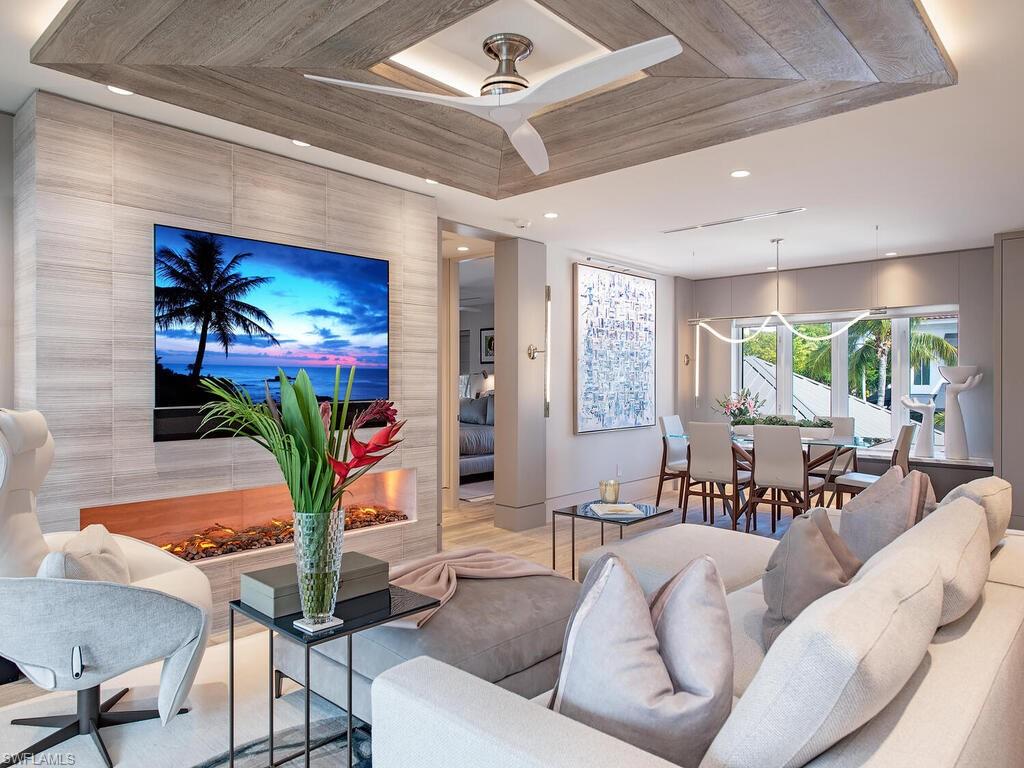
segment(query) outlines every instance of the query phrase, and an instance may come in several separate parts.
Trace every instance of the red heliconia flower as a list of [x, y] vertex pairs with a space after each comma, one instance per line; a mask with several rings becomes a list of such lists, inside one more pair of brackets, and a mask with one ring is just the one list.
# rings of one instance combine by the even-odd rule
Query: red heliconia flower
[[388, 425], [376, 432], [366, 444], [356, 438], [354, 433], [350, 434], [349, 447], [351, 458], [346, 461], [336, 459], [328, 454], [327, 459], [337, 477], [337, 484], [343, 484], [353, 470], [374, 465], [386, 457], [399, 443], [397, 435], [406, 422], [402, 421]]
[[384, 427], [375, 433], [367, 443], [363, 443], [357, 439], [354, 433], [350, 436], [349, 450], [353, 457], [360, 458], [369, 454], [375, 454], [395, 447], [400, 441], [395, 438], [404, 425], [405, 421], [401, 421]]
[[388, 424], [393, 424], [397, 417], [397, 410], [394, 406], [394, 402], [383, 400], [377, 400], [372, 402], [369, 406], [362, 411], [353, 419], [352, 428], [353, 430], [361, 428], [366, 424], [373, 421], [383, 421]]

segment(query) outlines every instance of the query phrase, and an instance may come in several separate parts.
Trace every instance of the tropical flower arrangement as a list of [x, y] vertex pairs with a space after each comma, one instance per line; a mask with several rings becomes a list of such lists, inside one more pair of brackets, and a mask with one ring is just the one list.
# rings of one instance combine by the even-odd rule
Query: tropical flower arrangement
[[[348, 487], [398, 447], [398, 435], [405, 422], [397, 420], [397, 412], [392, 401], [376, 400], [355, 416], [345, 431], [356, 367], [350, 369], [344, 399], [340, 401], [341, 367], [336, 367], [333, 399], [320, 403], [307, 373], [301, 369], [293, 382], [279, 369], [280, 405], [276, 403], [267, 384], [265, 402], [255, 403], [246, 390], [221, 380], [205, 377], [200, 385], [215, 398], [203, 407], [203, 427], [213, 434], [247, 437], [273, 454], [281, 470], [293, 503], [296, 557], [304, 618], [310, 624], [328, 623], [332, 618], [338, 586], [344, 517], [340, 502]], [[372, 422], [386, 422], [366, 443], [359, 440], [355, 432]]]
[[734, 425], [738, 419], [755, 418], [766, 403], [765, 399], [751, 392], [750, 388], [743, 388], [727, 398], [716, 400], [717, 410], [728, 417]]

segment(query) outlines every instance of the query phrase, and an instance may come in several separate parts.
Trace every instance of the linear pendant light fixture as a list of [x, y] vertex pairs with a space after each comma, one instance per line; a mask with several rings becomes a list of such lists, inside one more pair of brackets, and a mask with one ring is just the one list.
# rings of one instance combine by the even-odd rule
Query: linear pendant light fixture
[[[855, 324], [870, 316], [886, 313], [885, 307], [861, 311], [851, 320], [829, 334], [822, 336], [814, 336], [806, 334], [794, 327], [790, 321], [781, 313], [781, 278], [780, 249], [783, 238], [774, 238], [770, 241], [775, 247], [776, 307], [764, 320], [754, 333], [739, 338], [724, 335], [699, 317], [689, 322], [696, 326], [695, 337], [695, 379], [694, 390], [696, 399], [700, 397], [700, 330], [703, 329], [716, 338], [731, 345], [738, 345], [753, 339], [765, 331], [774, 319], [783, 325], [795, 336], [811, 341], [825, 341], [833, 339], [845, 333]], [[876, 224], [876, 256], [878, 248], [878, 228]]]

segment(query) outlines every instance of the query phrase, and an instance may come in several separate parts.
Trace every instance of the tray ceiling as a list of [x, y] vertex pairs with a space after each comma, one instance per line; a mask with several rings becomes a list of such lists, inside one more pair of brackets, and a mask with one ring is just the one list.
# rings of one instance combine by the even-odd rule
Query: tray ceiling
[[676, 155], [747, 136], [954, 84], [957, 73], [918, 0], [540, 0], [542, 5], [610, 50], [671, 33], [685, 44], [682, 55], [646, 71], [647, 76], [560, 106], [532, 119], [548, 148], [552, 170], [534, 177], [496, 126], [449, 108], [354, 92], [303, 79], [302, 72], [438, 92], [453, 92], [387, 60], [491, 4], [491, 0], [353, 0], [346, 2], [241, 3], [225, 0], [71, 0], [32, 48], [31, 62], [276, 134], [498, 199]]

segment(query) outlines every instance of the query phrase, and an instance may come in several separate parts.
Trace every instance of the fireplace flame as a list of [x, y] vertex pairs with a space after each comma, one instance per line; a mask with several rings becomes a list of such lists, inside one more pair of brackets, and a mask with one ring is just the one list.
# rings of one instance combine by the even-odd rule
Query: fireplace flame
[[[293, 520], [272, 519], [265, 524], [248, 527], [240, 530], [218, 523], [178, 541], [161, 545], [162, 549], [186, 560], [197, 560], [220, 555], [268, 547], [294, 541]], [[408, 516], [403, 512], [378, 505], [353, 505], [345, 506], [345, 529], [350, 530], [408, 520]]]

